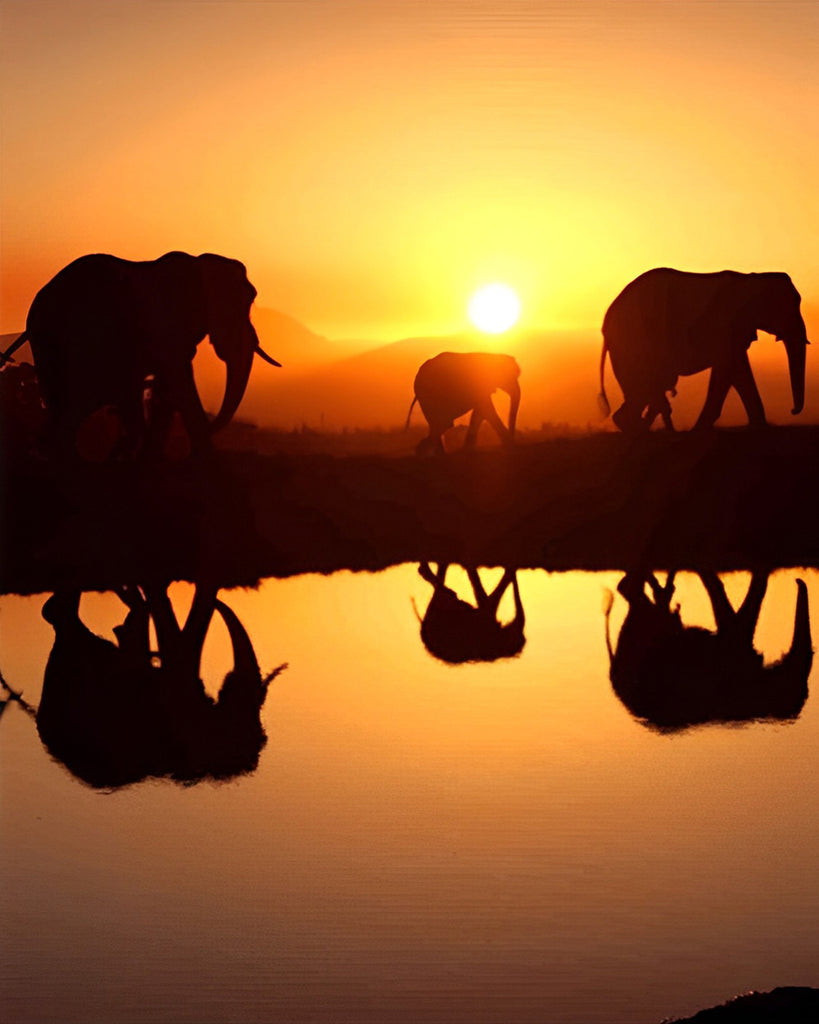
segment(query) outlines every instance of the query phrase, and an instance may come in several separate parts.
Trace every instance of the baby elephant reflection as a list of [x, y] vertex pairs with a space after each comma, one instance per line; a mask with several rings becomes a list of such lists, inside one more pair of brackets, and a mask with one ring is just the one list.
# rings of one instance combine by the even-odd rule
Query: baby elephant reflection
[[[96, 787], [122, 786], [154, 775], [188, 783], [208, 777], [222, 779], [254, 770], [266, 738], [259, 716], [270, 681], [285, 665], [263, 679], [249, 637], [234, 613], [217, 598], [217, 588], [198, 586], [184, 627], [179, 625], [164, 586], [123, 587], [117, 592], [129, 609], [124, 622], [115, 628], [116, 644], [92, 633], [79, 619], [79, 592], [58, 592], [47, 601], [42, 615], [55, 629], [54, 644], [46, 666], [42, 696], [35, 720], [44, 746], [75, 775]], [[234, 662], [215, 701], [206, 693], [199, 674], [202, 649], [214, 611], [218, 611], [229, 632]], [[150, 646], [150, 621], [155, 629], [158, 651], [153, 653]]]
[[[440, 564], [436, 574], [425, 561], [419, 567], [419, 575], [433, 586], [433, 593], [421, 622], [421, 638], [428, 651], [439, 660], [452, 664], [482, 661], [489, 662], [518, 655], [525, 644], [524, 630], [525, 618], [515, 572], [507, 569], [494, 589], [487, 594], [476, 568], [466, 568], [476, 604], [471, 604], [459, 598], [454, 590], [444, 584], [449, 563]], [[509, 623], [502, 624], [497, 620], [498, 608], [505, 593], [511, 585], [516, 615]]]
[[768, 573], [753, 572], [746, 598], [735, 612], [716, 573], [698, 574], [708, 594], [716, 623], [716, 632], [681, 623], [679, 608], [670, 606], [675, 587], [673, 572], [662, 587], [652, 574], [628, 573], [617, 587], [630, 606], [613, 650], [608, 630], [609, 607], [606, 613], [606, 637], [610, 661], [610, 678], [616, 694], [633, 715], [659, 731], [673, 731], [708, 722], [744, 722], [762, 719], [791, 720], [798, 716], [807, 697], [807, 683], [813, 655], [806, 584], [798, 579], [793, 637], [790, 649], [778, 663], [765, 667], [762, 655], [753, 648], [753, 637], [767, 586]]

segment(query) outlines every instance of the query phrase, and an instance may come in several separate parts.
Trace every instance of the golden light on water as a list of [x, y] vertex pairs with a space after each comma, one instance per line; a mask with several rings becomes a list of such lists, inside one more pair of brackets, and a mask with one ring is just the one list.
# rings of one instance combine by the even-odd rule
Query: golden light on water
[[468, 302], [468, 315], [471, 322], [481, 331], [491, 334], [504, 333], [518, 322], [521, 311], [520, 300], [511, 287], [502, 283], [491, 283], [477, 290]]

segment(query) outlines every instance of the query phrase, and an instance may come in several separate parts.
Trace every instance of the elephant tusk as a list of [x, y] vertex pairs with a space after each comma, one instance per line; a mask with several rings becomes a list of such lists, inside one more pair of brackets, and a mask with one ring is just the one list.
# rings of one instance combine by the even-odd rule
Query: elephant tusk
[[255, 353], [259, 355], [263, 360], [272, 365], [280, 368], [282, 364], [277, 361], [264, 352], [260, 345], [257, 344], [255, 348]]

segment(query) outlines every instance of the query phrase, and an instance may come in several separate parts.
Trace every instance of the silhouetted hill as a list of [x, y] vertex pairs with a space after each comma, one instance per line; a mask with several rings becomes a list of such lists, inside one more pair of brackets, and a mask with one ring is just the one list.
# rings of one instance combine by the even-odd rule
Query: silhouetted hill
[[[291, 429], [306, 425], [314, 429], [390, 429], [404, 424], [413, 395], [413, 381], [420, 363], [443, 351], [495, 350], [516, 356], [521, 367], [521, 403], [518, 424], [535, 430], [545, 423], [564, 423], [574, 427], [597, 426], [608, 429], [598, 410], [599, 366], [602, 339], [598, 329], [517, 332], [495, 338], [472, 334], [404, 339], [295, 373], [285, 367], [277, 375], [255, 370], [240, 415], [263, 426]], [[750, 349], [751, 362], [770, 422], [790, 424], [791, 397], [785, 352], [770, 336], [763, 335]], [[677, 397], [673, 399], [674, 423], [680, 430], [692, 426], [702, 405], [709, 376], [707, 372], [679, 380]], [[819, 369], [808, 350], [806, 406], [799, 423], [819, 421]], [[743, 425], [747, 420], [736, 393], [730, 392], [720, 423], [724, 426]], [[607, 360], [606, 387], [613, 410], [620, 404], [619, 389]], [[505, 396], [497, 397], [499, 411], [506, 414]], [[423, 423], [423, 416], [416, 407], [412, 422]]]
[[331, 340], [314, 332], [290, 315], [269, 308], [253, 306], [252, 319], [263, 348], [292, 372], [299, 372], [336, 359], [346, 350], [343, 343]]

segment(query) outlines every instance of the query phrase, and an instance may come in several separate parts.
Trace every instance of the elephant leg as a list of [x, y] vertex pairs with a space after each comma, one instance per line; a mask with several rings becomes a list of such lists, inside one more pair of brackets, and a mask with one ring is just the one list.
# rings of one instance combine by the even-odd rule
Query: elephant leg
[[438, 570], [436, 576], [437, 585], [442, 587], [445, 585], [445, 581], [449, 566], [449, 562], [445, 562], [441, 563], [438, 563]]
[[505, 569], [503, 575], [491, 593], [486, 598], [492, 613], [493, 617], [497, 616], [498, 608], [503, 597], [510, 585], [514, 585], [515, 577], [513, 571], [509, 569]]
[[650, 404], [642, 415], [642, 429], [646, 432], [650, 430], [659, 412], [658, 408], [654, 405]]
[[160, 393], [169, 395], [181, 414], [184, 423], [189, 436], [192, 449], [200, 452], [210, 447], [210, 426], [197, 392], [192, 365], [187, 363], [177, 367], [170, 373], [169, 379], [165, 380], [163, 375], [159, 382]]
[[751, 368], [747, 352], [745, 350], [734, 364], [733, 384], [741, 399], [748, 415], [749, 424], [753, 426], [765, 426], [767, 423], [762, 402]]
[[122, 429], [122, 435], [116, 450], [121, 453], [127, 458], [133, 457], [139, 450], [144, 440], [146, 428], [141, 390], [139, 393], [130, 394], [122, 399], [118, 406], [117, 411], [120, 417]]
[[675, 578], [676, 572], [673, 570], [668, 573], [664, 586], [660, 584], [654, 573], [650, 573], [647, 578], [656, 605], [667, 610], [670, 608], [670, 603], [675, 591]]
[[174, 413], [172, 401], [162, 378], [158, 376], [150, 386], [147, 431], [147, 450], [152, 455], [161, 455], [169, 435]]
[[449, 563], [438, 563], [438, 567], [437, 572], [433, 572], [429, 562], [424, 561], [419, 566], [418, 573], [424, 580], [436, 588], [444, 586]]
[[509, 445], [513, 443], [513, 437], [498, 415], [490, 398], [488, 397], [476, 407], [476, 413], [480, 413], [481, 417], [487, 420], [493, 428], [504, 445]]
[[429, 435], [421, 440], [416, 447], [416, 455], [420, 456], [437, 455], [441, 455], [445, 454], [442, 435], [441, 433], [437, 433], [431, 429]]
[[467, 575], [470, 581], [472, 587], [476, 602], [479, 607], [483, 605], [487, 599], [487, 595], [484, 587], [477, 570], [474, 566], [467, 569]]
[[473, 410], [471, 416], [464, 445], [465, 448], [472, 448], [475, 446], [480, 425], [485, 417], [477, 406]]
[[714, 425], [720, 414], [728, 391], [733, 382], [733, 368], [730, 364], [720, 363], [712, 367], [705, 403], [699, 417], [694, 425], [694, 429], [710, 428]]
[[418, 570], [418, 574], [427, 582], [431, 585], [435, 585], [436, 580], [429, 563], [427, 561], [420, 563]]
[[727, 632], [736, 623], [736, 614], [728, 598], [723, 584], [718, 575], [712, 571], [699, 572], [701, 581], [708, 595], [718, 632], [723, 633]]
[[619, 430], [626, 434], [635, 434], [644, 432], [647, 428], [642, 416], [644, 406], [628, 399], [612, 414], [612, 420]]
[[755, 571], [752, 575], [748, 591], [736, 615], [738, 624], [742, 637], [748, 644], [752, 644], [763, 601], [767, 590], [768, 573], [763, 571]]
[[146, 584], [143, 588], [146, 606], [150, 615], [153, 620], [156, 633], [157, 643], [160, 655], [167, 655], [178, 646], [181, 638], [181, 631], [165, 587], [155, 584]]
[[662, 416], [663, 423], [666, 430], [670, 432], [674, 432], [674, 428], [671, 416], [671, 406], [664, 394], [661, 399], [655, 404], [653, 402], [649, 409], [649, 413], [652, 414], [652, 421], [658, 415]]

